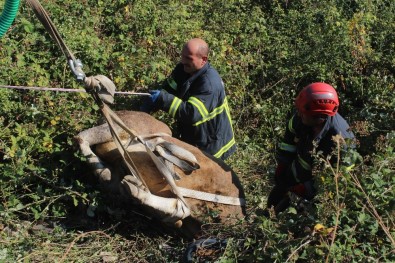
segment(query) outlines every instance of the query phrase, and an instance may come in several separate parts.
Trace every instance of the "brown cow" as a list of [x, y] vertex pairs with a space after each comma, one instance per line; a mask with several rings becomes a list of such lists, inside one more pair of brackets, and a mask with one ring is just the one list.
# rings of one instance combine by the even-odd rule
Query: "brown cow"
[[[154, 142], [159, 140], [159, 145], [170, 145], [171, 149], [176, 147], [175, 155], [181, 157], [181, 162], [190, 168], [184, 170], [176, 165], [167, 165], [168, 171], [173, 176], [176, 187], [171, 187], [147, 150], [144, 144], [137, 139], [127, 142], [129, 135], [116, 124], [115, 128], [127, 150], [142, 180], [130, 175], [124, 161], [113, 140], [107, 123], [81, 132], [75, 138], [79, 145], [82, 153], [87, 159], [102, 185], [105, 185], [107, 190], [119, 193], [129, 199], [136, 201], [149, 211], [152, 215], [164, 221], [180, 228], [182, 232], [190, 236], [198, 233], [201, 224], [214, 221], [226, 224], [233, 223], [242, 218], [245, 213], [245, 196], [239, 180], [233, 171], [222, 161], [202, 152], [197, 148], [170, 136], [171, 132], [167, 125], [148, 114], [142, 112], [122, 111], [116, 113], [126, 126], [132, 128], [141, 137], [143, 142]], [[169, 147], [160, 147], [154, 149], [151, 153], [161, 150], [169, 154]], [[163, 163], [170, 164], [161, 157], [155, 157]], [[93, 151], [91, 146], [95, 146]], [[177, 150], [181, 150], [181, 154]]]

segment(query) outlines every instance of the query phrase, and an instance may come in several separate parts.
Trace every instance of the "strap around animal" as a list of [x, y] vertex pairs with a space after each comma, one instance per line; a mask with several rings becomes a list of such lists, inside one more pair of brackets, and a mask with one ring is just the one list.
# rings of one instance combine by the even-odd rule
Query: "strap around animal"
[[162, 174], [171, 188], [173, 192], [183, 204], [187, 207], [189, 207], [183, 196], [201, 200], [231, 205], [245, 206], [245, 199], [236, 197], [232, 197], [220, 195], [188, 189], [177, 186], [173, 177], [167, 166], [155, 155], [151, 149], [154, 147], [144, 140], [143, 137], [137, 136], [137, 132], [132, 129], [128, 128], [123, 122], [108, 106], [104, 104], [102, 109], [103, 113], [109, 121], [108, 122], [115, 141], [117, 145], [129, 168], [129, 163], [131, 164], [134, 171], [137, 171], [136, 173], [138, 177], [148, 189], [148, 188], [141, 176], [140, 176], [137, 169], [125, 148], [124, 148], [118, 135], [116, 134], [112, 120], [122, 128], [134, 138], [138, 139], [145, 147], [147, 152], [148, 153], [158, 169]]
[[201, 168], [196, 158], [192, 153], [181, 147], [175, 144], [169, 142], [159, 137], [153, 139], [146, 141], [150, 143], [146, 145], [148, 145], [152, 151], [157, 151], [160, 156], [174, 164], [184, 171], [184, 172], [189, 173], [195, 170]]
[[108, 123], [115, 142], [116, 142], [118, 149], [123, 157], [126, 164], [132, 168], [134, 168], [130, 170], [134, 171], [133, 175], [136, 175], [139, 180], [141, 180], [148, 190], [148, 187], [139, 173], [128, 153], [122, 144], [119, 137], [115, 131], [114, 126], [112, 120], [128, 133], [132, 138], [136, 138], [145, 146], [147, 153], [148, 153], [158, 169], [162, 174], [165, 178], [168, 184], [170, 185], [173, 192], [178, 198], [180, 200], [184, 203], [186, 207], [189, 207], [180, 193], [172, 175], [167, 167], [152, 151], [147, 145], [147, 142], [137, 136], [137, 132], [132, 129], [127, 127], [123, 122], [107, 105], [103, 104], [102, 111], [106, 118]]
[[[160, 156], [169, 161], [180, 168], [185, 172], [191, 172], [196, 169], [200, 168], [194, 155], [188, 151], [176, 145], [166, 141], [161, 138], [156, 138], [151, 140], [147, 141], [146, 147], [148, 146], [153, 151], [154, 149], [158, 152]], [[224, 204], [230, 205], [241, 206], [245, 206], [246, 202], [244, 198], [234, 197], [215, 194], [210, 193], [206, 192], [189, 189], [177, 186], [178, 190], [183, 197], [187, 197], [195, 199]], [[168, 166], [165, 167], [168, 168], [163, 170], [169, 170]], [[173, 178], [175, 177], [170, 170]], [[149, 136], [143, 136], [146, 138]]]
[[115, 130], [113, 121], [114, 121], [120, 126], [123, 128], [125, 127], [130, 134], [132, 136], [136, 137], [136, 132], [126, 127], [126, 126], [122, 121], [107, 105], [103, 104], [103, 106], [101, 109], [104, 116], [105, 117], [108, 124], [114, 141], [123, 159], [131, 174], [141, 181], [141, 182], [146, 188], [149, 193], [149, 188], [140, 174], [137, 168], [129, 154], [127, 150], [126, 150], [121, 142], [121, 140]]
[[226, 196], [215, 194], [200, 191], [179, 187], [179, 190], [181, 194], [185, 197], [212, 202], [230, 205], [239, 206], [245, 206], [246, 202], [244, 198]]

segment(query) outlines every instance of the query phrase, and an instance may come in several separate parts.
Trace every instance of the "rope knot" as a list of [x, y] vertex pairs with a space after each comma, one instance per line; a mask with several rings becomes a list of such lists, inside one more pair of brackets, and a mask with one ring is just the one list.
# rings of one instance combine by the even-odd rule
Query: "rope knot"
[[90, 92], [94, 92], [98, 94], [99, 98], [104, 102], [110, 104], [114, 103], [114, 99], [115, 89], [116, 89], [115, 85], [110, 79], [103, 75], [96, 75], [98, 76], [85, 77], [84, 80], [85, 86], [86, 91]]
[[93, 91], [99, 91], [100, 89], [99, 82], [93, 77], [95, 76], [90, 76], [92, 77], [85, 77], [84, 80], [85, 87], [86, 91], [90, 92]]

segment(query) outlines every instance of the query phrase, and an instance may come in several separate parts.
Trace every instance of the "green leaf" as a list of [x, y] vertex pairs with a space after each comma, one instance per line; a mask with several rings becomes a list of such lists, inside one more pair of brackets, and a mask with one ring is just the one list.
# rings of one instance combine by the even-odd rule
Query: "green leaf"
[[364, 213], [360, 213], [358, 216], [358, 222], [360, 223], [364, 223], [365, 219], [366, 219], [366, 215]]
[[288, 212], [290, 214], [297, 214], [297, 210], [293, 207], [289, 207]]
[[75, 207], [77, 207], [79, 202], [78, 203], [78, 199], [74, 196], [72, 196], [73, 200], [73, 203]]

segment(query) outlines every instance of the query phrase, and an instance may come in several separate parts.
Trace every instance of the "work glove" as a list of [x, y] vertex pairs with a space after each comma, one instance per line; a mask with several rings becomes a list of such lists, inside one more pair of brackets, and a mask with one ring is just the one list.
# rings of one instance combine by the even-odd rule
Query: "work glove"
[[155, 104], [158, 99], [159, 96], [161, 92], [161, 90], [150, 90], [149, 92], [151, 95], [146, 99], [144, 103], [140, 108], [140, 110], [144, 112], [149, 113], [154, 110], [155, 110]]
[[301, 197], [305, 199], [309, 200], [313, 199], [316, 194], [316, 189], [315, 189], [313, 180], [309, 180], [309, 181], [295, 185], [290, 188], [290, 192], [292, 192]]

